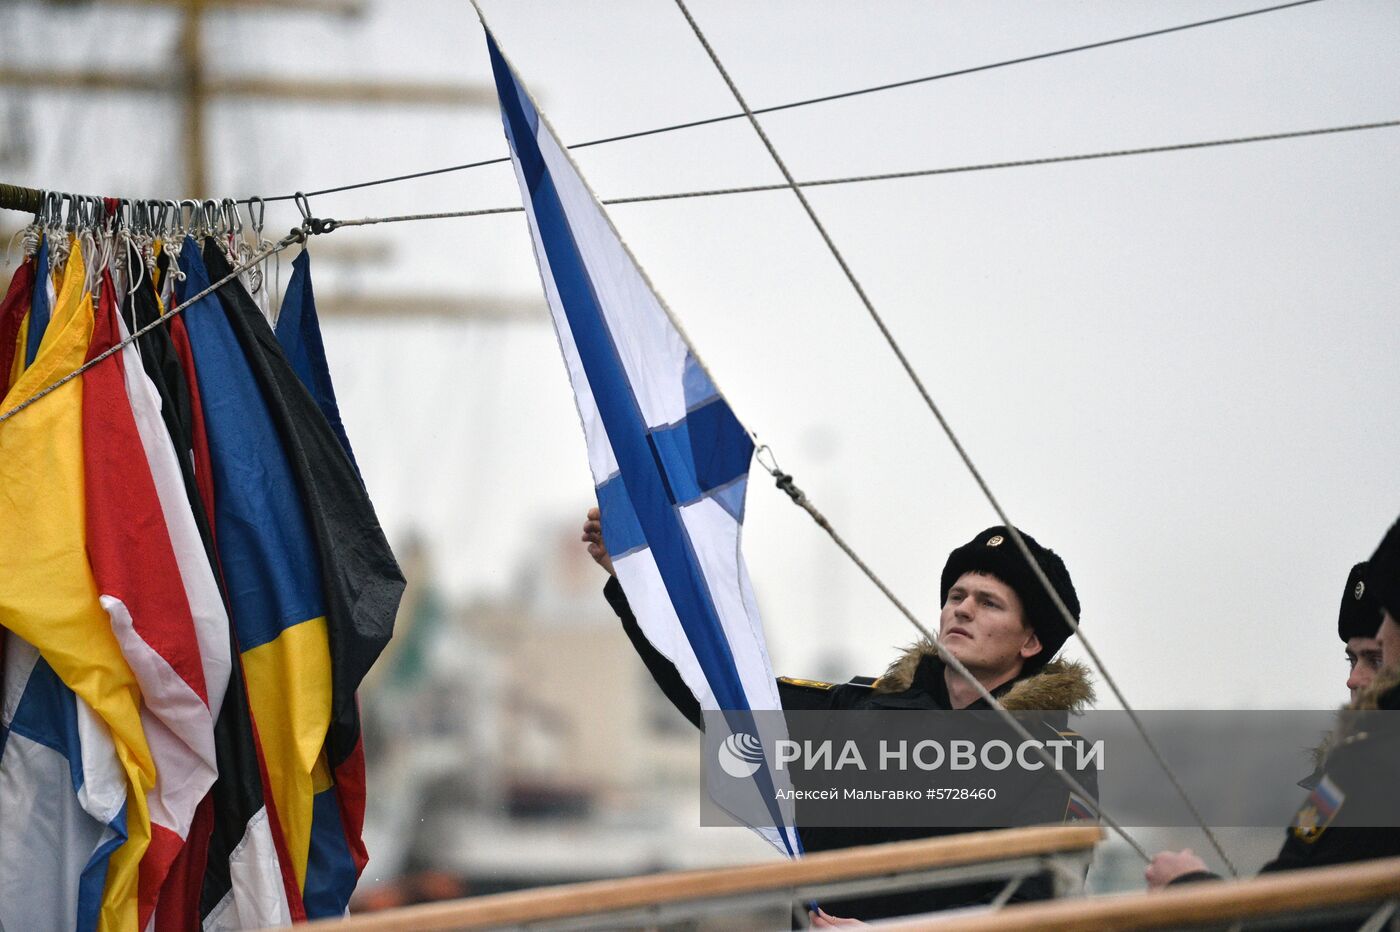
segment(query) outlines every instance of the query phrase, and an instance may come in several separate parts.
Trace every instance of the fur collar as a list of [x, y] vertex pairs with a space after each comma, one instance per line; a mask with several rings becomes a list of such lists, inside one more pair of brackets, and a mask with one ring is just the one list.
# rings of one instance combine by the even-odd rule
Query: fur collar
[[1400, 694], [1396, 691], [1400, 684], [1400, 665], [1380, 670], [1369, 686], [1353, 701], [1341, 707], [1335, 727], [1312, 752], [1312, 759], [1316, 768], [1322, 768], [1333, 749], [1345, 742], [1357, 725], [1344, 714], [1355, 711], [1377, 711], [1383, 709], [1394, 709]]
[[1373, 711], [1385, 708], [1395, 708], [1397, 696], [1386, 696], [1400, 686], [1400, 664], [1380, 670], [1370, 685], [1347, 708], [1359, 711]]
[[[1088, 667], [1082, 662], [1059, 659], [1050, 662], [1039, 672], [1016, 681], [998, 698], [1002, 705], [1011, 711], [1054, 711], [1081, 712], [1095, 701], [1094, 685]], [[874, 690], [883, 693], [895, 693], [907, 690], [913, 683], [920, 664], [928, 657], [939, 658], [938, 647], [924, 639], [907, 648], [874, 684]]]

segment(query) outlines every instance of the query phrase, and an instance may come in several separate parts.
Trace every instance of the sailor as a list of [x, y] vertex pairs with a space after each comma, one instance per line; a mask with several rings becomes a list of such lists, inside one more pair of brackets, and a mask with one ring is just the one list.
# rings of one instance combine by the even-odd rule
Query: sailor
[[[1367, 563], [1363, 561], [1352, 567], [1341, 599], [1338, 623], [1338, 633], [1344, 645], [1348, 669], [1346, 684], [1350, 694], [1350, 700], [1343, 712], [1354, 709], [1359, 696], [1368, 688], [1383, 665], [1381, 646], [1377, 634], [1383, 615], [1380, 605], [1366, 588], [1365, 575]], [[1320, 783], [1325, 771], [1327, 754], [1331, 745], [1329, 740], [1313, 750], [1314, 771], [1297, 783], [1301, 788], [1311, 791]]]
[[[1400, 802], [1393, 789], [1400, 784], [1400, 737], [1385, 716], [1360, 719], [1351, 716], [1333, 737], [1323, 773], [1292, 821], [1279, 854], [1261, 869], [1265, 872], [1338, 864], [1400, 855]], [[1368, 686], [1358, 691], [1350, 708], [1355, 712], [1400, 710], [1400, 592], [1400, 524], [1392, 526], [1366, 565], [1360, 579], [1362, 595], [1372, 594], [1379, 605], [1382, 619], [1376, 637], [1381, 646], [1383, 667]], [[1179, 852], [1160, 852], [1145, 871], [1149, 890], [1159, 890], [1168, 885], [1217, 878], [1189, 849]]]
[[[1080, 662], [1054, 658], [1073, 632], [1004, 527], [991, 527], [950, 553], [941, 573], [939, 640], [1006, 709], [1058, 712], [1064, 721], [1093, 702], [1093, 688], [1087, 668]], [[858, 677], [843, 685], [779, 677], [779, 692], [784, 710], [989, 710], [973, 686], [944, 662], [938, 645], [922, 641], [909, 648], [878, 678]], [[870, 919], [952, 908], [990, 900], [1002, 886], [995, 883], [874, 897], [824, 905], [841, 915]], [[615, 574], [603, 589], [631, 641], [667, 698], [697, 727], [704, 728], [700, 708], [674, 666], [644, 638]], [[959, 832], [969, 829], [919, 826], [852, 828], [798, 827], [805, 850], [809, 852]], [[1049, 774], [1040, 792], [1017, 824], [1057, 823], [1091, 816], [1097, 800], [1080, 800]], [[1023, 531], [1021, 536], [1077, 623], [1081, 606], [1063, 559]], [[604, 546], [598, 509], [591, 509], [581, 535], [595, 561], [612, 575], [612, 563]], [[1028, 881], [1015, 899], [1048, 897], [1049, 884]], [[1092, 796], [1097, 792], [1093, 771], [1075, 776]], [[1063, 723], [1063, 733], [1078, 739]]]
[[1352, 568], [1342, 595], [1337, 632], [1344, 644], [1349, 673], [1346, 683], [1352, 703], [1369, 686], [1382, 666], [1382, 651], [1377, 635], [1384, 612], [1366, 585], [1367, 562], [1360, 562]]

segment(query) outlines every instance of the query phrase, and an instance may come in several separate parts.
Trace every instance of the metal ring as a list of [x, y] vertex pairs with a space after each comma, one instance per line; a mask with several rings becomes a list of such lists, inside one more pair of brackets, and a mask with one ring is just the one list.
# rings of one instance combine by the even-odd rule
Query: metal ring
[[171, 209], [170, 202], [154, 200], [149, 202], [151, 225], [151, 231], [155, 236], [166, 237], [168, 230], [167, 225], [170, 219], [170, 213]]
[[[201, 207], [199, 201], [192, 199], [183, 199], [178, 202], [180, 232], [199, 234], [196, 224]], [[188, 219], [185, 211], [189, 211]]]
[[223, 231], [219, 226], [221, 209], [219, 202], [213, 199], [206, 199], [201, 202], [200, 213], [204, 228], [203, 232], [207, 235], [220, 235]]
[[[266, 204], [264, 199], [256, 195], [247, 199], [249, 221], [253, 231], [259, 240], [264, 228]], [[257, 214], [253, 210], [255, 201], [258, 207]]]
[[80, 226], [90, 231], [98, 228], [98, 212], [97, 199], [90, 195], [80, 195], [78, 214]]
[[173, 199], [163, 201], [164, 206], [169, 213], [163, 218], [169, 225], [167, 229], [171, 237], [179, 237], [184, 231], [180, 224], [182, 219], [181, 208], [179, 202]]
[[[770, 447], [766, 444], [762, 444], [756, 447], [754, 454], [754, 458], [759, 462], [760, 466], [772, 475], [776, 476], [780, 474], [781, 470], [775, 455]], [[764, 453], [772, 464], [764, 462]]]
[[221, 208], [225, 222], [228, 228], [228, 232], [237, 236], [243, 232], [244, 226], [241, 215], [239, 214], [237, 201], [231, 198], [224, 198], [221, 202]]

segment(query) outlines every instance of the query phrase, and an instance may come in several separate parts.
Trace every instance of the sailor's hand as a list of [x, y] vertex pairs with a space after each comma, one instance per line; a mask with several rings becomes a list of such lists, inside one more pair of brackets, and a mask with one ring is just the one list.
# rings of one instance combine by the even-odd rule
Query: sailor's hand
[[1163, 851], [1155, 855], [1144, 873], [1149, 892], [1157, 892], [1162, 890], [1173, 881], [1180, 877], [1191, 873], [1208, 871], [1206, 864], [1188, 848], [1179, 852]]
[[816, 911], [808, 910], [809, 923], [812, 928], [825, 928], [862, 926], [867, 925], [858, 919], [834, 917], [826, 913], [819, 907]]
[[588, 510], [583, 528], [581, 540], [587, 544], [587, 549], [593, 560], [611, 575], [616, 575], [611, 558], [603, 542], [601, 522], [599, 509], [595, 507]]

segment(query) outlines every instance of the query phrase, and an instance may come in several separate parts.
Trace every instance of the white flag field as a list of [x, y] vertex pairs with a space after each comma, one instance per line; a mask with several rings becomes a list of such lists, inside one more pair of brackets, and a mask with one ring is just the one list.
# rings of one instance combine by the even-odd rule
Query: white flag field
[[[605, 545], [640, 628], [652, 645], [672, 662], [703, 710], [723, 711], [732, 731], [759, 735], [751, 712], [782, 708], [740, 545], [747, 477], [754, 444], [698, 361], [590, 189], [487, 32], [487, 40], [505, 126], [543, 285], [585, 433], [590, 467], [596, 488]], [[796, 833], [773, 805], [773, 827], [754, 829], [791, 857], [801, 853]], [[750, 780], [765, 800], [773, 801], [776, 775], [771, 766], [760, 766]]]

